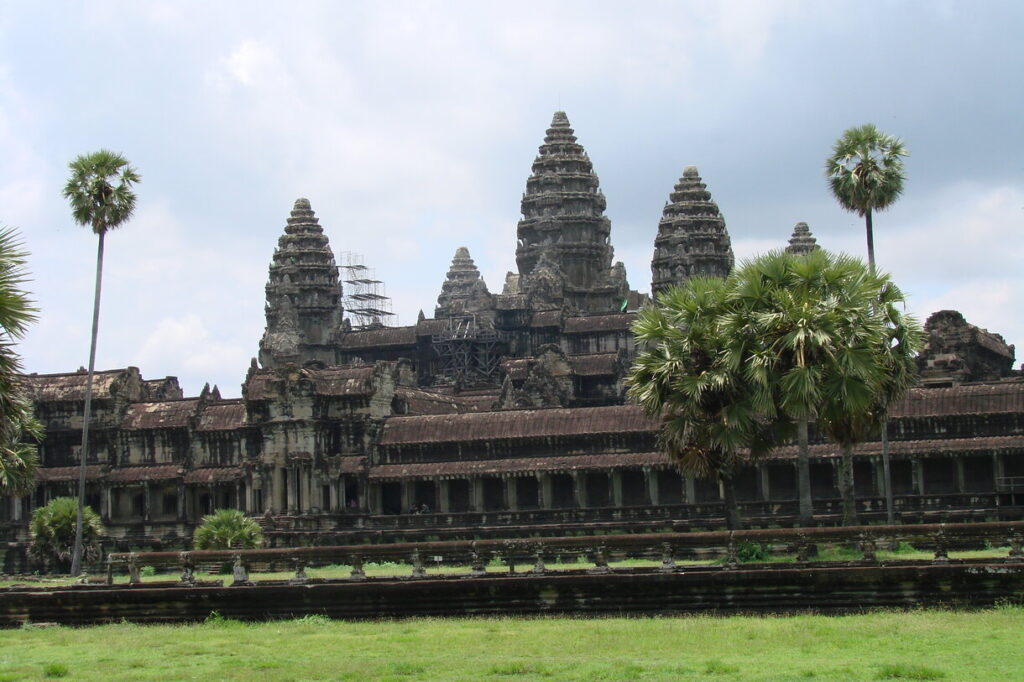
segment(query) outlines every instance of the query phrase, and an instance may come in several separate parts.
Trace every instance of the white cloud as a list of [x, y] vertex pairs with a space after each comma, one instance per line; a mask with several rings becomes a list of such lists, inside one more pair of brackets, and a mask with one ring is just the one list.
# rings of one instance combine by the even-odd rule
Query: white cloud
[[[244, 374], [245, 366], [240, 360], [245, 359], [247, 349], [212, 338], [206, 323], [198, 314], [190, 313], [180, 317], [165, 317], [161, 319], [139, 348], [131, 363], [142, 368], [145, 377], [152, 378], [166, 374], [182, 373], [189, 380], [184, 387], [188, 395], [198, 392], [198, 384], [194, 377], [222, 377], [225, 367], [239, 368]], [[225, 395], [237, 395], [238, 390], [235, 384], [230, 384], [220, 387]]]

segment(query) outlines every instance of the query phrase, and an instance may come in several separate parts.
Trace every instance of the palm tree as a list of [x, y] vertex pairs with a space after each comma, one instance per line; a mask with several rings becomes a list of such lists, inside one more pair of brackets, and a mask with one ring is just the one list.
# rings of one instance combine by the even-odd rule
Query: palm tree
[[869, 264], [873, 271], [875, 265], [872, 220], [873, 212], [887, 208], [901, 195], [905, 178], [902, 157], [910, 155], [899, 138], [880, 132], [872, 123], [846, 130], [833, 147], [833, 154], [827, 159], [825, 171], [835, 198], [844, 209], [855, 212], [865, 218]]
[[21, 496], [32, 489], [37, 462], [36, 443], [42, 438], [42, 426], [34, 419], [32, 402], [20, 378], [21, 366], [20, 359], [14, 348], [14, 342], [22, 338], [30, 323], [35, 320], [37, 310], [22, 287], [26, 280], [25, 266], [27, 255], [14, 228], [0, 228], [0, 416], [0, 496]]
[[218, 509], [212, 514], [203, 517], [201, 524], [196, 530], [193, 538], [195, 547], [199, 550], [212, 549], [247, 549], [258, 548], [262, 542], [262, 533], [259, 524], [243, 512], [235, 509]]
[[[833, 153], [826, 162], [826, 172], [832, 192], [842, 207], [865, 216], [868, 258], [870, 269], [875, 271], [872, 219], [872, 212], [888, 207], [901, 195], [905, 178], [902, 157], [910, 155], [900, 139], [883, 133], [870, 123], [862, 126], [848, 129], [833, 147]], [[895, 522], [891, 478], [887, 420], [887, 404], [882, 404], [881, 435], [887, 522], [891, 525]]]
[[92, 392], [100, 305], [104, 241], [107, 231], [118, 227], [131, 218], [137, 198], [131, 187], [140, 180], [140, 176], [122, 155], [106, 150], [101, 150], [92, 154], [79, 156], [69, 164], [71, 175], [62, 192], [70, 203], [74, 220], [81, 225], [89, 227], [98, 237], [95, 288], [90, 351], [85, 398], [78, 498], [78, 510], [71, 568], [72, 575], [78, 575], [81, 568], [83, 520], [86, 468], [88, 458]]
[[759, 418], [746, 383], [735, 365], [730, 365], [721, 322], [727, 314], [727, 281], [715, 278], [694, 277], [680, 287], [669, 289], [658, 297], [658, 305], [644, 308], [632, 327], [641, 349], [628, 376], [630, 398], [650, 416], [660, 418], [659, 445], [670, 455], [684, 475], [717, 477], [722, 484], [728, 527], [737, 528], [740, 522], [734, 491], [733, 474], [748, 448], [751, 458], [764, 454], [773, 439]]

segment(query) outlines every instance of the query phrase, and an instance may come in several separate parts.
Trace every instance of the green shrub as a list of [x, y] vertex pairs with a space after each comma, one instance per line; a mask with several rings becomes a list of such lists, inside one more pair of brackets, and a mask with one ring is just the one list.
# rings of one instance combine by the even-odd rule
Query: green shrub
[[257, 522], [240, 511], [233, 509], [220, 509], [211, 514], [203, 517], [201, 524], [195, 532], [193, 540], [195, 548], [199, 550], [208, 549], [252, 549], [260, 546], [262, 542], [262, 535], [261, 530]]
[[[53, 562], [58, 569], [67, 570], [70, 564], [74, 544], [78, 499], [69, 497], [60, 497], [52, 500], [46, 505], [35, 510], [30, 521], [30, 531], [32, 539], [29, 551], [33, 559], [42, 563]], [[103, 528], [99, 517], [90, 507], [85, 506], [83, 517], [83, 557], [87, 562], [96, 560], [101, 556], [100, 539], [103, 533]]]
[[68, 675], [69, 670], [66, 665], [58, 663], [51, 663], [45, 665], [43, 669], [43, 674], [44, 678], [62, 678]]
[[747, 542], [740, 542], [737, 546], [737, 557], [740, 562], [762, 562], [766, 561], [771, 557], [766, 545], [761, 543]]

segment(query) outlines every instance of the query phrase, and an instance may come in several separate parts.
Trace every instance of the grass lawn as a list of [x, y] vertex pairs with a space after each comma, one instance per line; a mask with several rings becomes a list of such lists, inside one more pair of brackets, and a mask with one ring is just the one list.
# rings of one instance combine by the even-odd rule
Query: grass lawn
[[55, 627], [0, 631], [0, 680], [55, 678], [108, 680], [113, 679], [234, 679], [463, 680], [476, 679], [659, 680], [874, 680], [879, 679], [1024, 680], [1024, 659], [1019, 650], [1020, 633], [1024, 628], [1024, 607], [1002, 607], [983, 611], [961, 612], [942, 611], [880, 612], [851, 616], [620, 618], [473, 618], [364, 622], [331, 621], [321, 617], [256, 624], [219, 620], [188, 626], [139, 626], [124, 624], [85, 628]]

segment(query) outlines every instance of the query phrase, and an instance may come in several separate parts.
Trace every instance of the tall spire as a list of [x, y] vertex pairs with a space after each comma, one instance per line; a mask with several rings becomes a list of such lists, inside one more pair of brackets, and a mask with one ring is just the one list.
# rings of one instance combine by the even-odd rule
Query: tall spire
[[[266, 293], [266, 312], [267, 328], [260, 346], [260, 358], [264, 366], [273, 366], [277, 355], [280, 361], [289, 356], [298, 354], [297, 360], [322, 359], [333, 361], [333, 351], [328, 352], [326, 348], [342, 320], [341, 293], [337, 267], [327, 238], [307, 199], [301, 198], [296, 200], [270, 265]], [[315, 351], [303, 352], [301, 346], [324, 346], [323, 352]]]
[[652, 263], [652, 294], [656, 295], [672, 285], [678, 285], [695, 275], [726, 277], [733, 268], [734, 257], [724, 219], [702, 180], [695, 166], [687, 166], [670, 196], [670, 202], [665, 206], [655, 242], [655, 251]]
[[463, 246], [458, 248], [454, 256], [440, 295], [435, 313], [437, 319], [481, 312], [494, 307], [491, 296], [467, 248]]
[[520, 275], [528, 279], [544, 256], [560, 272], [564, 282], [567, 303], [582, 311], [596, 312], [615, 308], [613, 288], [609, 280], [613, 254], [610, 242], [610, 222], [604, 214], [606, 201], [599, 188], [599, 181], [589, 158], [577, 139], [565, 113], [558, 110], [554, 115], [533, 165], [521, 206], [523, 217], [518, 224], [517, 263]]
[[799, 255], [805, 255], [819, 248], [806, 222], [798, 222], [795, 226], [791, 237], [785, 250], [788, 253]]

